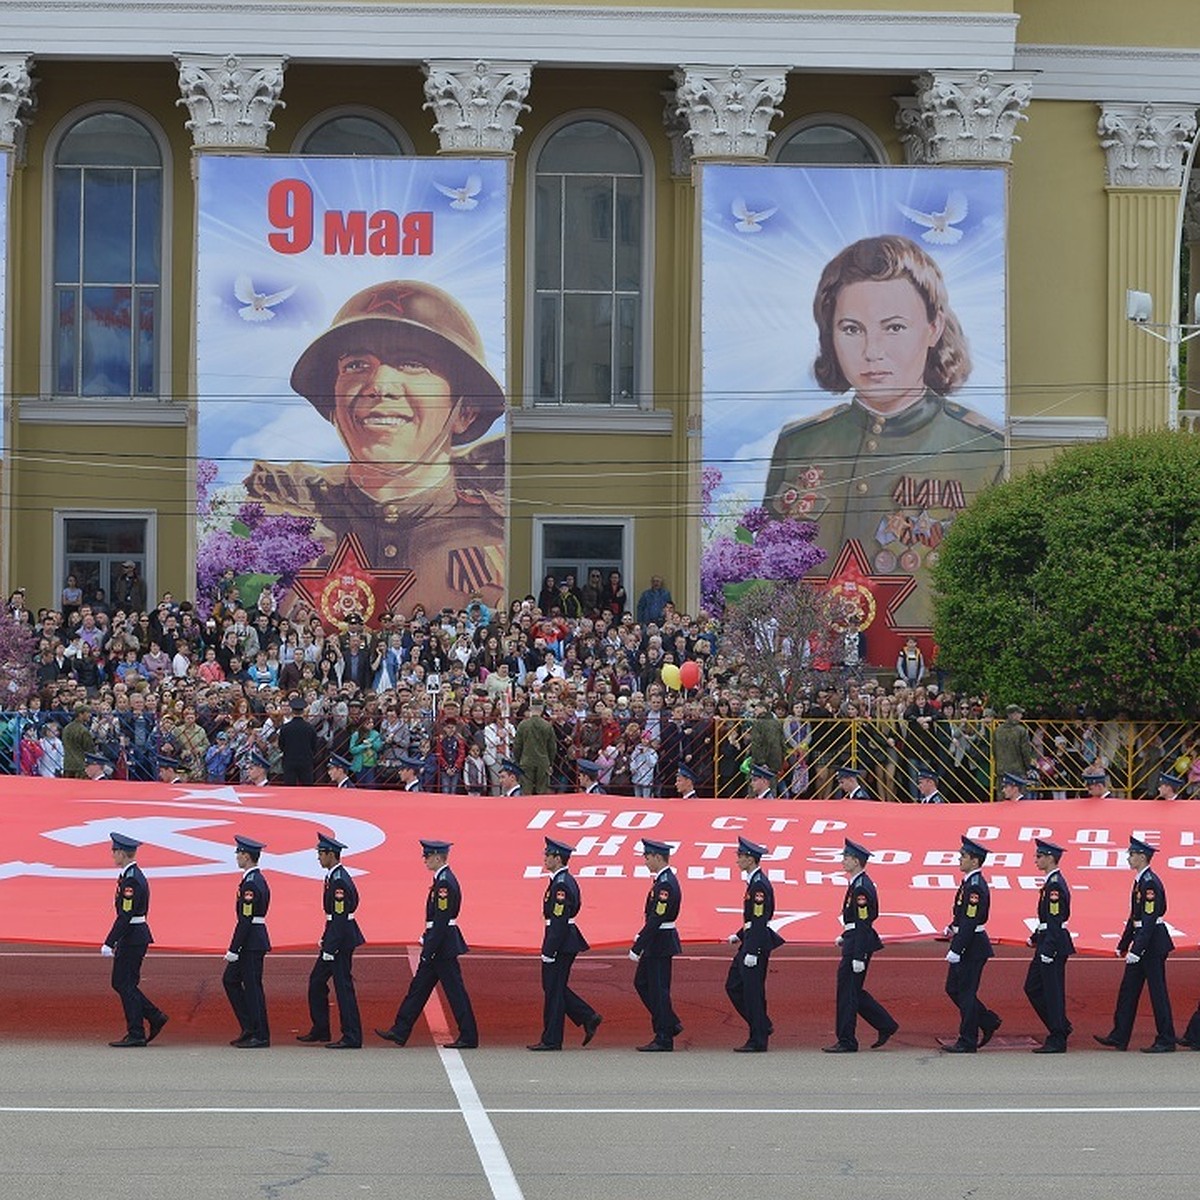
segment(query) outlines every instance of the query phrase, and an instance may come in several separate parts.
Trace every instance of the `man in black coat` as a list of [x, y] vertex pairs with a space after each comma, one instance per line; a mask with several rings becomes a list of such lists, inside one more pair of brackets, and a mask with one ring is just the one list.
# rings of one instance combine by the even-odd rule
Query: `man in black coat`
[[977, 998], [984, 965], [995, 954], [986, 929], [990, 906], [990, 891], [981, 871], [988, 850], [977, 842], [962, 836], [958, 861], [964, 877], [956, 893], [950, 927], [951, 941], [945, 960], [949, 963], [945, 991], [960, 1011], [960, 1028], [956, 1042], [943, 1048], [949, 1053], [975, 1053], [978, 1047], [987, 1044], [1001, 1024], [1001, 1018]]
[[265, 922], [270, 902], [269, 887], [258, 866], [264, 843], [240, 836], [235, 836], [236, 860], [243, 873], [236, 895], [236, 923], [225, 958], [226, 964], [221, 981], [240, 1028], [240, 1034], [230, 1042], [236, 1048], [266, 1048], [271, 1044], [263, 983], [264, 958], [271, 948]]
[[739, 946], [730, 966], [725, 985], [727, 994], [736, 1011], [747, 1023], [749, 1036], [744, 1044], [735, 1048], [736, 1053], [766, 1052], [773, 1026], [768, 1016], [765, 987], [770, 952], [785, 941], [770, 925], [774, 912], [773, 886], [759, 864], [767, 851], [766, 847], [739, 836], [737, 858], [739, 868], [747, 877], [743, 903], [743, 926], [727, 940]]
[[1048, 1033], [1043, 1045], [1034, 1049], [1034, 1053], [1065, 1053], [1072, 1027], [1066, 1016], [1065, 991], [1066, 960], [1076, 952], [1066, 924], [1070, 916], [1071, 899], [1068, 884], [1057, 866], [1065, 849], [1055, 843], [1035, 838], [1037, 866], [1045, 875], [1038, 897], [1037, 924], [1028, 941], [1034, 949], [1023, 990]]
[[283, 722], [278, 737], [281, 755], [282, 784], [286, 786], [311, 786], [314, 781], [315, 758], [321, 741], [315, 729], [304, 717], [305, 703], [297, 696], [290, 701], [291, 715]]
[[540, 1040], [527, 1048], [537, 1051], [561, 1051], [565, 1018], [584, 1029], [583, 1046], [589, 1045], [602, 1021], [601, 1014], [569, 988], [569, 978], [576, 955], [590, 947], [575, 922], [581, 906], [580, 888], [566, 867], [575, 847], [546, 837], [543, 864], [551, 877], [543, 897], [543, 915], [545, 929], [541, 951], [543, 995], [543, 1030]]
[[843, 867], [848, 878], [841, 916], [843, 931], [836, 941], [841, 948], [836, 985], [836, 1043], [823, 1048], [828, 1053], [856, 1052], [859, 1047], [855, 1032], [859, 1015], [878, 1032], [872, 1048], [881, 1048], [898, 1031], [898, 1023], [864, 988], [872, 955], [884, 945], [874, 927], [879, 911], [877, 890], [865, 869], [871, 853], [864, 846], [844, 838]]
[[642, 1052], [668, 1052], [673, 1050], [673, 1040], [683, 1029], [670, 1000], [673, 957], [681, 953], [681, 944], [676, 925], [681, 903], [681, 890], [678, 879], [668, 863], [672, 849], [669, 843], [642, 838], [643, 856], [652, 878], [644, 909], [644, 922], [632, 945], [630, 956], [637, 964], [634, 979], [635, 990], [651, 1016], [653, 1037], [649, 1043], [635, 1047]]
[[114, 832], [110, 836], [113, 860], [119, 871], [114, 902], [115, 918], [109, 933], [100, 949], [102, 956], [113, 958], [111, 985], [121, 999], [127, 1030], [124, 1038], [108, 1043], [115, 1048], [143, 1047], [156, 1038], [168, 1020], [168, 1016], [139, 990], [141, 968], [148, 946], [154, 942], [147, 921], [150, 895], [148, 882], [135, 861], [140, 842], [128, 836]]
[[[308, 985], [308, 1000], [311, 1024], [309, 1032], [296, 1038], [305, 1043], [323, 1042], [330, 1049], [362, 1048], [362, 1028], [352, 971], [354, 950], [365, 942], [356, 918], [359, 896], [354, 880], [339, 859], [346, 846], [328, 835], [318, 832], [317, 849], [318, 860], [327, 873], [324, 882], [322, 904], [326, 923], [319, 944], [318, 955], [311, 970]], [[341, 1034], [337, 1041], [330, 1041], [329, 1000], [329, 982], [332, 977], [338, 1009]]]
[[439, 982], [456, 1021], [458, 1036], [444, 1048], [475, 1049], [479, 1041], [476, 1021], [458, 959], [470, 949], [458, 927], [462, 896], [460, 885], [448, 865], [448, 855], [453, 843], [420, 839], [425, 867], [433, 873], [425, 908], [425, 926], [417, 968], [391, 1027], [376, 1030], [377, 1035], [399, 1046], [404, 1045], [435, 987]]
[[1142, 1048], [1145, 1053], [1165, 1053], [1175, 1050], [1176, 1040], [1172, 1012], [1165, 976], [1166, 959], [1175, 947], [1165, 923], [1167, 899], [1162, 882], [1149, 864], [1157, 848], [1131, 836], [1127, 853], [1129, 865], [1136, 873], [1131, 894], [1130, 914], [1116, 949], [1117, 956], [1125, 956], [1126, 965], [1119, 989], [1111, 1031], [1106, 1035], [1093, 1035], [1100, 1044], [1121, 1050], [1128, 1046], [1143, 987], [1148, 986], [1156, 1027], [1156, 1037], [1151, 1046]]

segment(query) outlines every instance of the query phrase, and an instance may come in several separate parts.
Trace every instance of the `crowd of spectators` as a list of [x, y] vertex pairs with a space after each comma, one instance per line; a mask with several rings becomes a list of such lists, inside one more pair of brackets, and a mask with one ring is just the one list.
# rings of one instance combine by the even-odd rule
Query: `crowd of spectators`
[[[791, 703], [764, 692], [727, 650], [719, 623], [679, 613], [661, 579], [654, 576], [631, 610], [619, 573], [590, 571], [583, 586], [547, 575], [540, 593], [493, 612], [476, 598], [461, 610], [384, 612], [371, 629], [355, 615], [334, 632], [302, 604], [282, 615], [268, 589], [245, 608], [229, 571], [207, 614], [168, 593], [150, 610], [85, 601], [75, 588], [57, 609], [30, 612], [20, 591], [10, 598], [9, 619], [28, 621], [37, 637], [34, 690], [0, 722], [0, 762], [22, 774], [82, 778], [86, 753], [104, 755], [117, 778], [157, 779], [160, 756], [179, 761], [178, 773], [195, 783], [243, 780], [256, 753], [279, 771], [278, 731], [297, 700], [320, 736], [316, 781], [324, 783], [330, 753], [350, 760], [357, 787], [398, 787], [401, 760], [419, 760], [422, 791], [498, 795], [500, 763], [512, 754], [518, 725], [538, 705], [555, 732], [548, 787], [565, 793], [584, 789], [576, 762], [595, 763], [603, 790], [633, 796], [670, 796], [693, 785], [699, 795], [747, 796], [752, 765], [769, 767], [779, 796], [835, 796], [838, 766], [854, 763], [869, 795], [880, 800], [917, 800], [919, 769], [933, 767], [947, 800], [990, 800], [1002, 773], [1018, 772], [1047, 794], [1081, 794], [1087, 766], [1187, 758], [1200, 786], [1200, 746], [1137, 745], [1138, 731], [1122, 720], [1030, 735], [1016, 706], [1002, 722], [982, 698], [941, 690], [923, 666], [873, 679], [862, 668], [835, 670]], [[668, 668], [692, 660], [702, 667], [702, 685], [686, 691]]]

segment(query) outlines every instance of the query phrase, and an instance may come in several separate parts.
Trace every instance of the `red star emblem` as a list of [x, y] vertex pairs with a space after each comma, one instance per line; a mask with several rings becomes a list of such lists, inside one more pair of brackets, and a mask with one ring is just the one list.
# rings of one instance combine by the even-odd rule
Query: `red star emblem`
[[377, 289], [370, 299], [365, 309], [366, 313], [385, 312], [401, 318], [407, 316], [406, 309], [406, 301], [413, 293], [412, 287], [396, 286]]
[[326, 625], [345, 628], [349, 617], [356, 612], [366, 625], [377, 624], [379, 615], [394, 608], [415, 581], [415, 572], [410, 569], [386, 569], [363, 566], [366, 557], [358, 537], [352, 533], [341, 539], [327, 569], [312, 568], [298, 571], [293, 585], [295, 592], [311, 604]]

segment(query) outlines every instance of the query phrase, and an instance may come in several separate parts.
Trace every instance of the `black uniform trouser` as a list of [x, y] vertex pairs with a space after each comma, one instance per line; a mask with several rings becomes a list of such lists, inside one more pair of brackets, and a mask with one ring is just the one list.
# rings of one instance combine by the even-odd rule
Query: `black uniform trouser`
[[1024, 986], [1024, 991], [1036, 1013], [1048, 1032], [1047, 1045], [1065, 1047], [1068, 1035], [1068, 1024], [1065, 1005], [1065, 981], [1066, 957], [1057, 955], [1050, 963], [1041, 962], [1040, 951], [1035, 951], [1028, 968]]
[[308, 1000], [312, 1032], [328, 1040], [330, 1035], [329, 983], [332, 978], [339, 1016], [341, 1039], [356, 1046], [362, 1045], [362, 1028], [352, 971], [353, 947], [339, 949], [330, 962], [319, 952], [310, 973], [308, 985]]
[[1200, 1004], [1198, 1004], [1196, 1010], [1193, 1014], [1182, 1036], [1182, 1041], [1195, 1045], [1200, 1045]]
[[767, 1009], [765, 985], [770, 949], [759, 950], [756, 967], [745, 966], [745, 949], [739, 949], [732, 960], [726, 980], [725, 989], [734, 1008], [747, 1024], [749, 1032], [748, 1040], [751, 1045], [766, 1049], [771, 1027]]
[[852, 958], [843, 956], [839, 963], [836, 979], [836, 1033], [838, 1043], [857, 1048], [856, 1026], [859, 1015], [878, 1032], [893, 1031], [898, 1027], [897, 1022], [865, 988], [866, 975], [870, 964], [870, 955], [863, 959], [867, 969], [857, 974], [852, 970]]
[[652, 957], [644, 952], [638, 960], [634, 978], [635, 989], [641, 1001], [650, 1014], [655, 1041], [664, 1045], [671, 1045], [680, 1022], [673, 1008], [670, 995], [673, 963], [672, 957]]
[[959, 1044], [975, 1047], [978, 1043], [980, 1031], [994, 1030], [1001, 1022], [1001, 1018], [977, 997], [983, 969], [988, 959], [984, 957], [963, 957], [959, 964], [949, 964], [945, 988], [946, 993], [960, 1011]]
[[260, 1040], [269, 1041], [270, 1037], [263, 981], [265, 950], [242, 950], [237, 961], [226, 964], [222, 978], [222, 983], [232, 1009], [243, 1034]]
[[148, 943], [130, 945], [123, 939], [115, 946], [111, 974], [111, 986], [121, 999], [128, 1035], [144, 1039], [147, 1032], [145, 1025], [146, 1020], [156, 1020], [165, 1016], [159, 1008], [143, 994], [139, 987], [142, 964], [148, 948]]
[[312, 763], [301, 765], [283, 766], [281, 773], [281, 783], [285, 786], [312, 786], [314, 782], [314, 767]]
[[571, 990], [569, 986], [569, 977], [576, 955], [559, 952], [551, 963], [542, 962], [541, 977], [544, 996], [543, 1015], [543, 1031], [540, 1039], [543, 1044], [561, 1047], [563, 1039], [565, 1018], [569, 1018], [575, 1026], [583, 1026], [598, 1015], [593, 1007]]
[[1156, 1028], [1156, 1044], [1175, 1044], [1175, 1032], [1171, 1007], [1165, 979], [1166, 956], [1146, 954], [1136, 963], [1126, 964], [1119, 989], [1114, 1013], [1113, 1028], [1109, 1036], [1123, 1046], [1129, 1043], [1143, 987], [1148, 987]]
[[472, 1043], [478, 1043], [478, 1030], [473, 1010], [463, 979], [458, 956], [435, 955], [432, 959], [420, 959], [407, 992], [398, 1009], [392, 1028], [400, 1035], [407, 1037], [426, 1005], [436, 985], [440, 983], [457, 1026], [459, 1040]]

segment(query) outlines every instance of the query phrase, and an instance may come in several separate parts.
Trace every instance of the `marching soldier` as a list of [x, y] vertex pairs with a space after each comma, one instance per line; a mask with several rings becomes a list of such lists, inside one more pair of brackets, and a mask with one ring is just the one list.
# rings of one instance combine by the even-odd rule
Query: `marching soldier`
[[1037, 867], [1046, 875], [1039, 891], [1036, 927], [1028, 942], [1034, 949], [1024, 985], [1025, 993], [1048, 1033], [1042, 1046], [1035, 1048], [1034, 1053], [1049, 1054], [1065, 1053], [1072, 1027], [1067, 1018], [1065, 1000], [1065, 974], [1067, 958], [1075, 953], [1071, 935], [1066, 926], [1070, 916], [1070, 891], [1058, 865], [1064, 850], [1060, 845], [1041, 839], [1035, 839]]
[[1027, 785], [1027, 780], [1021, 776], [1009, 773], [1004, 773], [1001, 780], [1001, 796], [1006, 801], [1023, 801], [1029, 798], [1024, 792]]
[[[318, 944], [319, 952], [310, 973], [308, 985], [308, 1000], [311, 1024], [309, 1032], [296, 1038], [305, 1043], [323, 1043], [330, 1049], [362, 1048], [362, 1028], [352, 972], [354, 950], [365, 942], [356, 918], [359, 896], [354, 880], [339, 859], [346, 846], [328, 835], [318, 832], [317, 847], [318, 861], [326, 873], [323, 889], [324, 931]], [[337, 1041], [330, 1041], [329, 1002], [329, 982], [332, 977], [338, 1009], [341, 1034]]]
[[990, 906], [990, 891], [981, 870], [988, 852], [981, 844], [962, 836], [958, 865], [965, 876], [956, 893], [950, 927], [951, 941], [945, 960], [949, 963], [945, 991], [960, 1011], [960, 1026], [957, 1042], [943, 1048], [949, 1053], [975, 1053], [979, 1046], [986, 1046], [1002, 1023], [999, 1016], [977, 998], [984, 965], [995, 954], [986, 930]]
[[1155, 798], [1165, 800], [1173, 800], [1180, 799], [1179, 792], [1185, 785], [1185, 779], [1168, 772], [1159, 772]]
[[258, 751], [254, 751], [250, 754], [246, 769], [247, 781], [254, 786], [264, 787], [269, 785], [269, 779], [270, 761]]
[[546, 837], [543, 864], [551, 877], [543, 897], [543, 914], [545, 929], [541, 952], [541, 974], [544, 997], [543, 1030], [540, 1040], [527, 1048], [537, 1051], [561, 1051], [565, 1017], [584, 1029], [583, 1046], [589, 1045], [602, 1021], [601, 1014], [569, 988], [569, 977], [576, 955], [590, 947], [575, 922], [581, 906], [580, 888], [566, 867], [575, 847]]
[[837, 973], [836, 1000], [836, 1043], [823, 1048], [828, 1053], [857, 1052], [856, 1024], [860, 1015], [876, 1030], [877, 1036], [871, 1048], [881, 1048], [899, 1029], [898, 1023], [865, 989], [866, 977], [872, 955], [884, 945], [873, 927], [879, 911], [877, 891], [865, 868], [871, 854], [864, 846], [844, 838], [843, 867], [849, 880], [844, 897], [841, 916], [843, 931], [836, 941], [842, 951]]
[[398, 775], [406, 792], [420, 792], [421, 774], [425, 764], [423, 759], [410, 755], [403, 755], [399, 761]]
[[331, 781], [336, 788], [343, 789], [354, 789], [355, 785], [352, 778], [352, 762], [341, 755], [335, 754], [329, 754], [328, 771]]
[[861, 771], [849, 765], [843, 765], [837, 769], [837, 781], [842, 793], [842, 798], [850, 800], [867, 800], [871, 798], [867, 792], [861, 785]]
[[113, 774], [113, 764], [103, 755], [89, 752], [84, 755], [84, 777], [90, 780], [109, 780]]
[[673, 1041], [683, 1028], [673, 1008], [670, 995], [673, 957], [681, 952], [681, 943], [676, 927], [681, 901], [681, 890], [678, 879], [668, 863], [672, 849], [668, 843], [642, 838], [644, 860], [653, 877], [645, 903], [644, 924], [635, 939], [629, 955], [637, 964], [634, 979], [635, 990], [651, 1016], [653, 1037], [649, 1043], [635, 1047], [642, 1052], [668, 1052], [673, 1050]]
[[938, 785], [939, 776], [936, 770], [928, 766], [923, 765], [917, 769], [917, 802], [925, 804], [935, 804], [945, 803], [945, 798], [941, 795]]
[[696, 774], [690, 767], [680, 764], [676, 771], [675, 786], [680, 798], [685, 800], [698, 798], [695, 784], [699, 781]]
[[159, 754], [158, 759], [158, 777], [160, 782], [170, 784], [189, 783], [186, 777], [179, 774], [179, 760], [171, 756]]
[[600, 766], [592, 760], [578, 759], [576, 765], [580, 790], [585, 794], [605, 794], [605, 790], [598, 781]]
[[265, 922], [270, 902], [269, 887], [258, 865], [264, 843], [235, 835], [235, 858], [244, 875], [238, 885], [235, 904], [236, 924], [225, 958], [226, 964], [221, 981], [241, 1031], [229, 1044], [237, 1048], [266, 1048], [271, 1044], [263, 983], [264, 957], [271, 948]]
[[448, 855], [453, 843], [420, 839], [425, 867], [434, 874], [426, 899], [425, 924], [418, 965], [391, 1028], [375, 1030], [378, 1036], [399, 1046], [405, 1046], [413, 1026], [423, 1010], [436, 985], [440, 983], [457, 1025], [459, 1035], [444, 1048], [457, 1049], [475, 1049], [479, 1043], [476, 1020], [463, 979], [459, 957], [470, 950], [458, 926], [462, 897], [460, 885], [448, 865]]
[[1156, 848], [1131, 835], [1127, 855], [1129, 865], [1136, 873], [1131, 894], [1130, 913], [1116, 949], [1117, 956], [1124, 956], [1126, 964], [1115, 1007], [1112, 1030], [1106, 1035], [1093, 1035], [1099, 1044], [1122, 1050], [1128, 1046], [1143, 988], [1148, 985], [1156, 1027], [1156, 1040], [1142, 1051], [1146, 1053], [1165, 1053], [1175, 1050], [1176, 1040], [1172, 1011], [1165, 976], [1166, 959], [1175, 947], [1166, 925], [1167, 897], [1161, 880], [1149, 865]]
[[774, 897], [772, 884], [760, 868], [761, 858], [768, 852], [765, 847], [738, 836], [737, 865], [747, 878], [743, 902], [743, 927], [727, 939], [738, 946], [727, 975], [725, 987], [732, 1005], [748, 1026], [748, 1039], [744, 1044], [735, 1048], [736, 1052], [766, 1052], [773, 1027], [768, 1016], [765, 985], [770, 953], [785, 940], [771, 928], [770, 922], [774, 914]]
[[509, 759], [502, 759], [498, 766], [498, 775], [502, 797], [520, 796], [524, 794], [521, 784], [521, 779], [524, 773], [521, 767], [515, 762]]
[[750, 798], [760, 800], [770, 799], [775, 797], [774, 789], [775, 774], [770, 767], [761, 764], [757, 764], [751, 767], [750, 776]]
[[1095, 763], [1085, 769], [1082, 776], [1086, 788], [1087, 796], [1094, 799], [1103, 799], [1112, 798], [1113, 794], [1108, 786], [1109, 775], [1106, 769], [1100, 763]]
[[147, 922], [150, 897], [148, 882], [135, 861], [141, 843], [129, 836], [112, 831], [110, 835], [112, 856], [118, 872], [114, 902], [115, 920], [100, 950], [101, 956], [113, 958], [111, 986], [121, 999], [127, 1031], [123, 1038], [108, 1044], [116, 1048], [144, 1047], [156, 1038], [170, 1018], [141, 992], [139, 985], [142, 963], [153, 938]]

